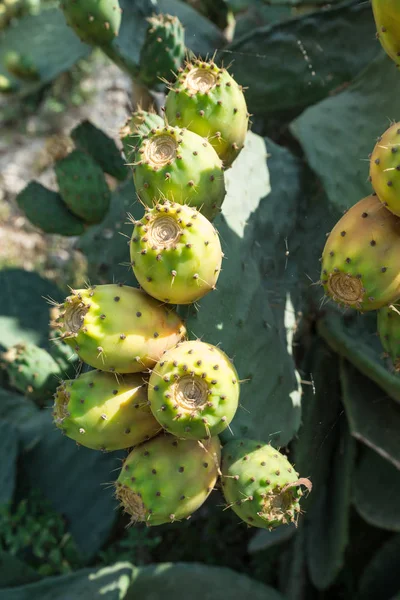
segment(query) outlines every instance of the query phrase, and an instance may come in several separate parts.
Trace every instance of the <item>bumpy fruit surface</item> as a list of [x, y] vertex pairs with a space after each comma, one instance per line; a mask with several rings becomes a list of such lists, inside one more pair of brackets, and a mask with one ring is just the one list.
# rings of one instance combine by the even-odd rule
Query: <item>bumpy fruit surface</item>
[[305, 486], [310, 492], [312, 483], [307, 479], [300, 479], [298, 474], [285, 456], [271, 446], [258, 441], [244, 439], [240, 440], [236, 439], [227, 443], [223, 448], [222, 454], [221, 479], [224, 495], [229, 507], [245, 522], [252, 526], [268, 529], [272, 529], [287, 523], [296, 522], [300, 511], [299, 501], [302, 495], [301, 486]]
[[372, 0], [372, 5], [377, 31], [377, 36], [382, 46], [386, 52], [399, 67], [400, 63], [400, 13], [398, 0]]
[[193, 440], [180, 440], [168, 434], [163, 434], [134, 449], [127, 458], [116, 483], [116, 496], [127, 513], [131, 515], [131, 522], [144, 522], [148, 525], [158, 525], [187, 518], [203, 504], [213, 489], [219, 473], [220, 455], [220, 443], [218, 437], [212, 438], [201, 443]]
[[38, 69], [29, 56], [19, 52], [13, 51], [6, 52], [4, 59], [4, 65], [8, 71], [10, 73], [20, 79], [27, 81], [35, 81], [39, 79], [40, 75]]
[[218, 213], [225, 196], [225, 187], [222, 163], [211, 144], [193, 132], [174, 127], [154, 128], [140, 146], [135, 156], [134, 180], [137, 192], [144, 203], [151, 207], [163, 199], [174, 201], [181, 204], [187, 204], [196, 208], [211, 221]]
[[99, 450], [110, 451], [122, 449], [134, 446], [152, 438], [159, 432], [161, 428], [153, 416], [147, 404], [147, 383], [141, 374], [131, 374], [117, 377], [113, 374], [99, 371], [90, 371], [73, 380], [63, 381], [56, 391], [53, 412], [54, 422], [68, 437], [89, 448]]
[[218, 234], [212, 224], [194, 208], [166, 201], [164, 205], [157, 205], [152, 209], [148, 209], [143, 219], [136, 222], [131, 239], [130, 250], [131, 262], [134, 273], [141, 287], [153, 297], [165, 302], [175, 304], [186, 304], [196, 301], [215, 288], [221, 268], [222, 252]]
[[134, 159], [134, 155], [142, 143], [144, 138], [149, 134], [152, 129], [160, 128], [164, 126], [164, 122], [162, 118], [154, 112], [138, 109], [128, 118], [125, 124], [120, 130], [120, 138], [122, 142], [125, 156], [130, 163]]
[[61, 6], [67, 22], [74, 30], [81, 40], [89, 44], [100, 46], [110, 44], [118, 34], [121, 22], [121, 11], [118, 0], [63, 0]]
[[186, 331], [182, 321], [172, 309], [164, 306], [140, 290], [119, 284], [108, 284], [75, 291], [60, 307], [59, 317], [54, 324], [62, 333], [62, 337], [77, 353], [81, 359], [91, 366], [106, 371], [121, 373], [133, 373], [143, 371], [155, 365], [165, 351], [174, 346], [185, 337]]
[[386, 306], [380, 309], [377, 314], [377, 327], [379, 336], [383, 347], [393, 362], [396, 372], [400, 371], [400, 306], [395, 304], [396, 305]]
[[147, 86], [152, 87], [160, 83], [161, 78], [169, 82], [174, 73], [178, 71], [185, 57], [185, 50], [184, 29], [178, 18], [174, 16], [160, 14], [152, 16], [148, 19], [149, 25], [146, 35], [145, 41], [140, 54], [140, 78]]
[[186, 341], [165, 353], [152, 372], [149, 384], [149, 399], [154, 416], [167, 431], [181, 438], [194, 439], [202, 439], [219, 434], [227, 428], [235, 415], [238, 406], [240, 387], [236, 370], [227, 356], [219, 348], [200, 341]]
[[372, 185], [379, 198], [389, 211], [400, 217], [400, 123], [395, 123], [378, 139], [370, 159], [370, 176]]
[[167, 96], [165, 110], [169, 124], [184, 127], [208, 139], [215, 149], [226, 168], [231, 165], [243, 147], [248, 127], [248, 115], [246, 103], [242, 89], [224, 68], [219, 68], [212, 62], [205, 62], [198, 60], [188, 64], [179, 74], [176, 82]]
[[327, 295], [340, 304], [364, 311], [377, 309], [393, 301], [400, 296], [400, 218], [395, 216], [384, 207], [376, 195], [366, 197], [347, 211], [331, 231], [322, 254], [322, 265], [321, 282]]

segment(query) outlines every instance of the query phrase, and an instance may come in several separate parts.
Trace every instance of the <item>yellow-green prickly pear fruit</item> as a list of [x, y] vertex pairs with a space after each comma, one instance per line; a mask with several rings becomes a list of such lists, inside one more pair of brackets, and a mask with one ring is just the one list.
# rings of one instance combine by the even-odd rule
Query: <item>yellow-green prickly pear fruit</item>
[[132, 450], [124, 463], [116, 484], [116, 496], [125, 512], [129, 514], [133, 523], [144, 522], [149, 526], [182, 520], [191, 516], [205, 501], [211, 492], [218, 478], [220, 461], [220, 443], [217, 436], [201, 443], [193, 440], [181, 440], [171, 435], [162, 434]]
[[158, 204], [152, 209], [148, 209], [143, 219], [135, 223], [130, 245], [131, 264], [136, 278], [143, 289], [151, 296], [161, 301], [173, 304], [188, 304], [198, 300], [215, 288], [221, 268], [222, 252], [218, 234], [212, 224], [197, 209], [174, 203], [167, 202], [162, 205]]
[[222, 451], [221, 480], [224, 495], [229, 507], [246, 523], [252, 526], [267, 529], [273, 529], [281, 525], [296, 522], [300, 513], [301, 486], [305, 486], [310, 491], [312, 486], [308, 479], [300, 478], [286, 457], [270, 445], [257, 441], [246, 439], [236, 439], [229, 442], [224, 446]]
[[40, 79], [40, 74], [36, 66], [29, 55], [14, 51], [10, 51], [5, 54], [4, 61], [4, 65], [9, 73], [22, 80], [27, 81], [35, 81]]
[[400, 4], [399, 0], [372, 0], [372, 7], [377, 30], [377, 36], [383, 48], [398, 67], [400, 64]]
[[61, 338], [73, 348], [82, 360], [94, 368], [119, 373], [132, 373], [144, 371], [158, 362], [164, 352], [174, 346], [186, 336], [186, 329], [181, 319], [171, 307], [163, 305], [138, 289], [120, 284], [107, 284], [74, 291], [59, 308], [59, 315], [53, 325], [61, 331]]
[[387, 129], [383, 135], [379, 137], [376, 144], [370, 159], [370, 179], [373, 187], [378, 197], [388, 210], [400, 217], [400, 123], [395, 123]]
[[322, 263], [321, 282], [327, 295], [339, 304], [364, 311], [377, 309], [397, 299], [400, 295], [400, 218], [394, 215], [385, 208], [375, 194], [361, 200], [348, 210], [331, 231], [322, 254]]
[[62, 0], [60, 5], [64, 13], [67, 22], [72, 28], [82, 41], [92, 45], [97, 45], [101, 46], [110, 44], [118, 34], [121, 22], [121, 10], [118, 0]]
[[242, 87], [236, 82], [226, 69], [217, 67], [213, 61], [208, 62], [197, 60], [186, 64], [185, 68], [180, 70], [179, 74], [166, 99], [165, 112], [169, 124], [186, 128], [208, 139], [223, 162], [225, 168], [229, 167], [243, 148], [248, 127], [249, 117]]
[[400, 306], [395, 304], [381, 308], [377, 313], [377, 327], [380, 340], [385, 351], [389, 356], [393, 363], [396, 372], [400, 372]]

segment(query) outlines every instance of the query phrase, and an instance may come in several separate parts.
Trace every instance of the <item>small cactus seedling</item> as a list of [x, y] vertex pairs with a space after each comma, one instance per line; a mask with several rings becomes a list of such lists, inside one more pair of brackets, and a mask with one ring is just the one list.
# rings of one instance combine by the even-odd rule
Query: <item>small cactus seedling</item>
[[268, 529], [273, 529], [281, 525], [296, 522], [300, 512], [301, 486], [305, 486], [311, 492], [311, 482], [304, 478], [299, 479], [299, 475], [284, 455], [270, 445], [261, 442], [245, 439], [240, 440], [236, 439], [225, 444], [222, 452], [221, 481], [224, 495], [229, 507], [245, 522], [251, 526]]
[[210, 141], [226, 168], [231, 165], [243, 147], [248, 127], [249, 118], [246, 103], [242, 89], [224, 68], [218, 68], [214, 62], [206, 62], [197, 60], [192, 63], [187, 63], [185, 68], [179, 74], [176, 82], [171, 89], [166, 99], [165, 114], [170, 125], [185, 127]]
[[140, 78], [148, 87], [154, 87], [161, 82], [161, 79], [168, 81], [173, 77], [173, 73], [177, 72], [183, 62], [185, 55], [185, 50], [184, 29], [178, 18], [174, 16], [160, 14], [152, 16], [148, 19], [149, 25], [146, 35], [145, 41], [140, 54]]
[[53, 413], [53, 418], [56, 426], [60, 428], [65, 435], [86, 447], [97, 450], [110, 451], [122, 449], [134, 446], [152, 438], [159, 432], [161, 428], [153, 416], [147, 404], [147, 383], [141, 374], [132, 374], [117, 377], [113, 374], [99, 371], [90, 371], [73, 380], [63, 381], [56, 391]]
[[4, 58], [4, 65], [8, 72], [20, 79], [24, 81], [37, 81], [40, 77], [39, 71], [28, 55], [14, 51], [8, 51]]
[[166, 352], [153, 370], [149, 384], [149, 398], [154, 416], [167, 431], [179, 437], [198, 440], [217, 435], [226, 429], [232, 420], [238, 407], [240, 386], [236, 369], [228, 358], [219, 348], [200, 341], [187, 341]]
[[400, 217], [400, 123], [395, 123], [388, 128], [382, 136], [378, 138], [370, 160], [370, 177], [372, 185], [379, 198], [389, 211]]
[[89, 44], [102, 46], [111, 44], [114, 39], [118, 35], [121, 22], [121, 10], [118, 0], [62, 0], [61, 7], [64, 13], [68, 25], [72, 27], [81, 40]]
[[136, 221], [131, 240], [130, 249], [131, 263], [138, 282], [147, 293], [161, 301], [174, 304], [187, 304], [198, 300], [215, 287], [221, 269], [222, 253], [218, 233], [210, 222], [194, 208], [166, 201], [163, 205], [158, 204], [152, 209], [148, 209], [142, 221]]
[[116, 496], [125, 512], [129, 514], [133, 523], [144, 522], [149, 526], [182, 520], [191, 516], [205, 501], [213, 489], [219, 474], [220, 454], [220, 443], [217, 436], [202, 443], [192, 440], [180, 440], [168, 434], [162, 434], [134, 449], [126, 459], [116, 483]]
[[377, 314], [377, 327], [380, 340], [385, 351], [392, 361], [396, 372], [400, 372], [400, 313], [398, 305], [390, 305], [380, 309]]
[[135, 156], [134, 179], [136, 190], [143, 202], [151, 207], [163, 199], [174, 201], [181, 204], [187, 204], [196, 208], [211, 221], [218, 213], [225, 197], [225, 186], [222, 162], [209, 142], [192, 132], [175, 127], [154, 128], [140, 146]]
[[161, 128], [164, 126], [164, 122], [162, 118], [154, 112], [137, 109], [127, 120], [125, 124], [120, 130], [120, 138], [122, 142], [125, 156], [128, 161], [132, 162], [134, 155], [142, 143], [145, 137], [149, 134], [152, 129]]
[[62, 338], [74, 349], [81, 359], [91, 366], [106, 371], [121, 373], [134, 373], [143, 371], [155, 365], [165, 351], [174, 346], [185, 337], [186, 330], [180, 318], [170, 307], [164, 306], [140, 290], [120, 284], [107, 284], [74, 291], [59, 308], [59, 315], [53, 326], [61, 330]]
[[400, 66], [400, 17], [398, 0], [372, 0], [372, 7], [377, 30], [377, 36], [383, 48], [391, 59], [395, 62], [397, 66]]
[[400, 218], [395, 216], [384, 207], [376, 195], [364, 198], [347, 211], [331, 231], [322, 254], [322, 265], [321, 282], [327, 295], [340, 304], [361, 310], [375, 310], [397, 299], [400, 295]]

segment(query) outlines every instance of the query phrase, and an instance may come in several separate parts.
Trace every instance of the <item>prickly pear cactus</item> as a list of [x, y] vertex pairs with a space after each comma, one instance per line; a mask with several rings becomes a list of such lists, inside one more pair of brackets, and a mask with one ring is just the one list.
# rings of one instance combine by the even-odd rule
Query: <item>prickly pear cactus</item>
[[91, 366], [102, 370], [120, 373], [134, 373], [143, 371], [155, 365], [165, 351], [174, 346], [185, 337], [186, 330], [180, 318], [170, 307], [164, 306], [138, 289], [120, 284], [108, 284], [75, 291], [59, 307], [59, 316], [53, 324], [61, 333], [61, 337], [74, 349], [81, 359]]
[[396, 372], [400, 372], [400, 317], [399, 306], [395, 304], [381, 308], [377, 313], [377, 328], [380, 340], [385, 351], [389, 356], [393, 363]]
[[67, 22], [72, 28], [82, 41], [92, 45], [97, 45], [101, 46], [110, 44], [118, 34], [121, 22], [121, 10], [118, 0], [62, 0], [61, 7], [63, 11]]
[[190, 517], [205, 501], [213, 489], [219, 473], [220, 455], [220, 443], [217, 436], [202, 443], [192, 440], [181, 440], [168, 434], [162, 435], [143, 444], [131, 452], [125, 461], [116, 484], [116, 496], [124, 510], [130, 515], [132, 523], [143, 522], [150, 526], [177, 521]]
[[178, 345], [164, 354], [152, 373], [149, 385], [149, 399], [154, 416], [167, 431], [181, 438], [194, 439], [202, 439], [217, 435], [229, 427], [238, 407], [240, 386], [236, 369], [225, 353], [216, 347], [201, 341], [187, 341]]
[[16, 77], [25, 81], [35, 81], [40, 79], [40, 74], [36, 66], [28, 55], [14, 51], [9, 51], [4, 58], [4, 65], [8, 72]]
[[162, 81], [171, 81], [183, 62], [185, 55], [185, 40], [184, 29], [178, 18], [175, 16], [159, 14], [148, 18], [149, 26], [146, 35], [145, 41], [140, 54], [140, 67], [139, 74], [140, 78], [145, 84], [151, 88], [156, 86]]
[[395, 123], [387, 129], [383, 135], [379, 137], [376, 144], [370, 159], [370, 177], [372, 185], [380, 200], [393, 214], [400, 216], [400, 123]]
[[340, 304], [361, 310], [374, 310], [396, 300], [400, 295], [400, 274], [399, 267], [400, 245], [400, 219], [384, 208], [376, 195], [364, 198], [348, 210], [331, 231], [322, 254], [322, 265], [321, 282], [327, 295]]
[[399, 67], [400, 65], [400, 20], [399, 5], [397, 0], [372, 0], [372, 7], [377, 30], [377, 36], [382, 46], [386, 52]]
[[243, 147], [248, 127], [249, 117], [243, 91], [226, 69], [217, 67], [213, 61], [209, 62], [196, 60], [192, 63], [187, 63], [185, 67], [179, 74], [176, 82], [167, 96], [165, 108], [165, 114], [170, 125], [185, 127], [210, 141], [226, 168], [231, 165]]
[[160, 128], [164, 126], [164, 122], [162, 118], [153, 111], [146, 111], [139, 109], [128, 118], [125, 124], [120, 130], [120, 138], [122, 142], [125, 156], [128, 162], [132, 162], [134, 155], [139, 147], [142, 143], [144, 138], [149, 134], [152, 129]]
[[218, 234], [212, 224], [196, 209], [167, 201], [162, 205], [158, 204], [152, 209], [148, 209], [142, 220], [135, 223], [130, 245], [131, 264], [136, 278], [143, 289], [153, 297], [170, 304], [188, 304], [196, 301], [215, 288], [221, 268], [222, 252]]
[[272, 529], [284, 524], [296, 522], [300, 512], [300, 506], [299, 502], [302, 495], [301, 485], [311, 491], [311, 482], [307, 479], [299, 479], [299, 475], [286, 457], [273, 447], [258, 441], [242, 439], [229, 441], [222, 450], [221, 480], [224, 495], [229, 507], [245, 522], [252, 526], [268, 529]]
[[53, 411], [54, 422], [66, 436], [91, 449], [110, 451], [122, 449], [134, 446], [152, 438], [162, 429], [153, 416], [147, 404], [147, 382], [142, 375], [132, 374], [117, 377], [113, 374], [99, 371], [91, 371], [71, 380], [63, 381], [57, 389]]
[[218, 214], [225, 196], [225, 188], [222, 162], [212, 146], [207, 140], [190, 131], [174, 127], [165, 126], [151, 131], [139, 148], [135, 156], [134, 171], [134, 180], [137, 192], [144, 203], [150, 206], [163, 199], [171, 200], [181, 204], [187, 204], [196, 208], [206, 217], [211, 220]]

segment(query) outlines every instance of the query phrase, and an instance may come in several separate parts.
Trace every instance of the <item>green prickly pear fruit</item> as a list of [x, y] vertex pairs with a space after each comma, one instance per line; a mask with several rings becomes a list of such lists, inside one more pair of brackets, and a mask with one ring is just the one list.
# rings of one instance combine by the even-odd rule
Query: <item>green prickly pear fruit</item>
[[142, 374], [131, 374], [117, 377], [113, 374], [99, 371], [90, 371], [72, 380], [63, 381], [56, 391], [53, 413], [54, 422], [66, 436], [91, 449], [109, 451], [118, 450], [131, 447], [150, 439], [159, 433], [161, 429], [159, 424], [154, 418], [147, 404], [147, 383], [144, 379]]
[[284, 455], [270, 445], [257, 441], [245, 439], [236, 439], [227, 443], [222, 450], [221, 482], [224, 495], [229, 507], [246, 523], [252, 526], [271, 530], [281, 525], [296, 522], [300, 513], [301, 486], [305, 486], [310, 492], [312, 487], [310, 480], [303, 478], [299, 479], [299, 475]]
[[124, 153], [128, 161], [132, 161], [134, 155], [142, 143], [144, 138], [149, 134], [152, 129], [160, 128], [164, 126], [164, 122], [162, 118], [154, 112], [137, 109], [127, 120], [124, 126], [120, 130], [120, 138], [123, 145]]
[[185, 57], [185, 48], [184, 29], [178, 18], [174, 16], [159, 14], [148, 18], [149, 25], [144, 43], [140, 55], [140, 64], [139, 75], [144, 84], [150, 87], [154, 87], [159, 84], [161, 79], [170, 81], [174, 73], [178, 71]]
[[8, 77], [4, 75], [0, 74], [0, 93], [6, 94], [10, 94], [16, 91], [17, 87], [13, 81]]
[[157, 204], [153, 209], [147, 209], [146, 214], [141, 221], [136, 221], [130, 244], [130, 254], [132, 267], [136, 278], [143, 289], [151, 296], [161, 301], [173, 304], [188, 304], [196, 301], [214, 289], [221, 269], [222, 252], [218, 234], [212, 224], [201, 214], [196, 209], [167, 201], [164, 205]]
[[88, 223], [92, 224], [101, 222], [107, 213], [110, 205], [111, 193], [104, 176], [102, 169], [89, 155], [82, 151], [75, 150], [64, 158], [56, 163], [55, 169], [60, 195], [70, 211]]
[[102, 46], [111, 44], [114, 39], [118, 35], [121, 22], [121, 10], [118, 0], [62, 0], [61, 6], [68, 24], [75, 32], [81, 40], [89, 44]]
[[213, 61], [209, 62], [196, 60], [192, 63], [187, 63], [185, 68], [179, 74], [166, 99], [165, 114], [170, 125], [185, 127], [210, 141], [226, 168], [230, 166], [243, 148], [248, 126], [249, 118], [246, 103], [242, 89], [224, 68], [218, 68]]
[[116, 496], [125, 512], [131, 515], [131, 523], [144, 522], [150, 527], [189, 518], [205, 501], [211, 492], [218, 478], [220, 461], [220, 443], [217, 436], [201, 443], [193, 440], [180, 440], [168, 434], [163, 434], [132, 450], [126, 460], [116, 483]]
[[120, 284], [107, 284], [74, 291], [59, 308], [59, 315], [53, 326], [61, 331], [61, 336], [76, 352], [81, 359], [92, 367], [107, 371], [122, 373], [134, 373], [143, 371], [155, 365], [165, 351], [174, 346], [185, 337], [186, 330], [180, 318], [170, 307], [162, 305], [157, 301], [138, 289]]
[[240, 386], [236, 369], [226, 355], [219, 348], [200, 341], [188, 341], [179, 344], [165, 353], [151, 374], [149, 385], [149, 399], [153, 415], [168, 432], [179, 437], [189, 439], [202, 439], [219, 434], [227, 428], [232, 420], [238, 407]]
[[20, 79], [24, 81], [36, 81], [41, 78], [38, 69], [29, 56], [19, 52], [13, 51], [6, 52], [4, 59], [4, 65], [8, 72]]
[[134, 179], [137, 192], [144, 203], [151, 206], [163, 199], [170, 200], [182, 204], [187, 204], [196, 208], [211, 221], [219, 212], [225, 196], [225, 186], [222, 162], [210, 143], [193, 132], [175, 127], [154, 128], [140, 146], [135, 156]]
[[340, 304], [363, 311], [377, 309], [397, 299], [400, 295], [400, 272], [399, 268], [400, 244], [400, 218], [395, 216], [384, 207], [375, 194], [361, 200], [348, 210], [331, 231], [322, 254], [322, 265], [321, 282], [327, 295]]
[[400, 313], [398, 304], [382, 307], [377, 313], [377, 327], [380, 340], [385, 351], [389, 356], [393, 363], [396, 372], [400, 372]]
[[395, 62], [397, 66], [400, 66], [400, 13], [398, 0], [372, 0], [372, 5], [373, 13], [377, 30], [377, 36], [383, 48], [390, 58]]
[[370, 179], [373, 187], [378, 197], [387, 209], [395, 215], [400, 216], [400, 123], [395, 123], [388, 128], [382, 136], [378, 139], [370, 159]]

